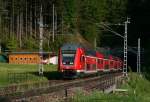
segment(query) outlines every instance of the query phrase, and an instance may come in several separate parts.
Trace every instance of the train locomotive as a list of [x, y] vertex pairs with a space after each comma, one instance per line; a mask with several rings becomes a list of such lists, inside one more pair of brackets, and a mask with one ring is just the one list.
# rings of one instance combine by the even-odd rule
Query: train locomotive
[[82, 46], [83, 45], [78, 44], [66, 43], [68, 44], [64, 44], [59, 50], [58, 59], [58, 71], [62, 74], [64, 78], [74, 78], [85, 75], [94, 74], [100, 73], [113, 72], [121, 71], [123, 68], [123, 62], [120, 58], [112, 56], [113, 55], [108, 55], [107, 57], [102, 53], [100, 51], [96, 51]]

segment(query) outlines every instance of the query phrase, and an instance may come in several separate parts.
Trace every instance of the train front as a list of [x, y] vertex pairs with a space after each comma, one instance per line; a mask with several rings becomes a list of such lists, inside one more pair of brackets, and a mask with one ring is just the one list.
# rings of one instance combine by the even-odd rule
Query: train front
[[82, 56], [83, 52], [80, 46], [76, 44], [66, 44], [62, 46], [59, 51], [58, 60], [58, 71], [61, 72], [64, 78], [74, 78], [78, 76], [78, 71], [82, 69], [81, 68], [80, 57]]

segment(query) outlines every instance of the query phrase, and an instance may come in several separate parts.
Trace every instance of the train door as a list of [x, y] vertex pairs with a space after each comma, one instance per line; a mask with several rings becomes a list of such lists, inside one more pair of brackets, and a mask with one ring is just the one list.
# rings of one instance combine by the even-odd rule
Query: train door
[[104, 71], [109, 71], [109, 60], [108, 59], [104, 59]]
[[113, 70], [114, 68], [114, 60], [109, 60], [109, 66], [110, 70]]
[[95, 57], [87, 56], [85, 58], [85, 73], [92, 73], [97, 72], [96, 59]]
[[97, 67], [98, 71], [103, 71], [104, 69], [104, 60], [102, 58], [98, 58], [97, 61]]
[[81, 55], [80, 60], [81, 70], [84, 70], [85, 66], [85, 56], [83, 55]]

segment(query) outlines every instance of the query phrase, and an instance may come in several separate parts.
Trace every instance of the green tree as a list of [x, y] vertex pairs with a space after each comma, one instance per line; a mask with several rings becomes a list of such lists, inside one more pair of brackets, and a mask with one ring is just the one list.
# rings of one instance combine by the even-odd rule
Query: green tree
[[[106, 0], [79, 0], [78, 4], [79, 6], [79, 20], [80, 18], [79, 23], [79, 27], [78, 27], [80, 30], [80, 32], [85, 38], [86, 39], [92, 43], [94, 44], [94, 39], [96, 38], [100, 38], [101, 34], [99, 33], [97, 23], [99, 23], [103, 21], [105, 21], [106, 17], [106, 16], [108, 13], [107, 9], [106, 8]], [[100, 41], [99, 39], [96, 40]]]
[[33, 38], [30, 36], [29, 38], [24, 40], [24, 48], [32, 51], [37, 50], [38, 50], [39, 46], [38, 48], [39, 45], [39, 42], [38, 42]]
[[66, 33], [75, 33], [76, 22], [77, 12], [76, 4], [76, 0], [64, 0], [63, 3], [64, 1], [63, 5], [64, 3], [63, 16], [65, 29], [67, 30]]
[[[51, 34], [52, 30], [52, 5], [55, 4], [55, 9], [57, 12], [57, 33], [60, 33], [64, 32], [64, 34], [69, 33], [73, 34], [80, 33], [87, 40], [91, 43], [94, 44], [94, 39], [97, 38], [97, 41], [100, 45], [101, 37], [105, 34], [100, 31], [96, 24], [96, 23], [105, 22], [117, 23], [123, 21], [122, 15], [123, 16], [125, 16], [127, 1], [128, 0], [45, 0], [45, 2], [41, 2], [41, 0], [11, 0], [13, 1], [7, 0], [2, 0], [0, 1], [4, 3], [0, 3], [1, 6], [0, 9], [6, 9], [8, 12], [7, 16], [7, 20], [2, 17], [3, 24], [2, 25], [3, 27], [0, 27], [0, 31], [3, 28], [3, 33], [0, 32], [2, 41], [8, 43], [10, 37], [10, 40], [12, 36], [11, 34], [18, 40], [20, 40], [20, 44], [22, 49], [27, 48], [32, 48], [39, 39], [38, 22], [40, 10], [40, 6], [43, 5], [44, 24], [45, 24], [49, 25], [49, 27], [43, 29], [49, 32], [46, 34]], [[47, 35], [47, 36], [48, 37], [44, 36], [44, 43], [51, 39], [51, 35]], [[28, 38], [32, 40], [28, 41]], [[6, 38], [5, 34], [6, 36], [7, 34], [7, 40]], [[1, 12], [0, 16], [2, 16]]]
[[17, 39], [12, 37], [13, 38], [10, 38], [6, 45], [7, 48], [11, 51], [16, 51], [14, 50], [18, 49], [18, 44]]

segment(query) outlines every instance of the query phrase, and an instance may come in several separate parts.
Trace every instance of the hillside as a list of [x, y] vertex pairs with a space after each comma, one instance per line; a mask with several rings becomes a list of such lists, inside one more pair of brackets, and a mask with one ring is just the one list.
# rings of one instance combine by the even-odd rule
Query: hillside
[[78, 32], [77, 34], [66, 36], [64, 37], [66, 38], [64, 38], [66, 42], [71, 43], [79, 43], [85, 46], [90, 48], [94, 48], [95, 47], [80, 34]]

